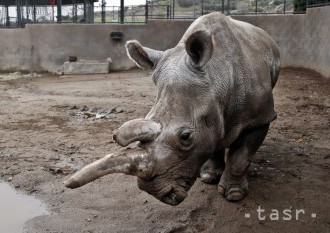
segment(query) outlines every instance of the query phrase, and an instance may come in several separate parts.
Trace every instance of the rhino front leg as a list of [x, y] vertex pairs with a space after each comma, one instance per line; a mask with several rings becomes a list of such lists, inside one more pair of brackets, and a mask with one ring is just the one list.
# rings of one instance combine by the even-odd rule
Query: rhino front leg
[[229, 150], [225, 169], [218, 186], [218, 192], [224, 196], [230, 201], [240, 201], [247, 195], [248, 191], [248, 184], [246, 176], [247, 170], [251, 162], [252, 157], [256, 152], [262, 143], [267, 133], [269, 128], [269, 124], [250, 130], [243, 131], [241, 134], [231, 146]]
[[205, 163], [202, 167], [200, 171], [200, 175], [201, 179], [204, 183], [211, 184], [216, 184], [218, 183], [223, 172], [225, 167], [225, 162], [224, 158], [225, 150], [221, 148], [221, 149], [216, 151]]

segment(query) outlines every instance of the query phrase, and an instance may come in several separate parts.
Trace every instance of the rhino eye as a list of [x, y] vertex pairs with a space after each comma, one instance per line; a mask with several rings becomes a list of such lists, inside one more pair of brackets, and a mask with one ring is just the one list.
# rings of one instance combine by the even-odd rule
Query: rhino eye
[[181, 149], [185, 148], [184, 149], [186, 150], [187, 148], [187, 150], [192, 146], [193, 142], [193, 132], [192, 134], [191, 130], [190, 130], [185, 129], [181, 131], [178, 136], [179, 136], [180, 146], [181, 144]]
[[188, 141], [190, 139], [191, 133], [189, 132], [183, 132], [182, 134], [181, 132], [180, 139], [183, 141]]

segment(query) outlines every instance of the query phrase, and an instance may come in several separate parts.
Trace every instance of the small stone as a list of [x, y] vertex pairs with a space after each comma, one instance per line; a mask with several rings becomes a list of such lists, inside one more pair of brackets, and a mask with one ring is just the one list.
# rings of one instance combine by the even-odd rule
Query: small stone
[[124, 111], [124, 109], [119, 107], [118, 107], [115, 109], [116, 113], [123, 113]]
[[76, 105], [74, 105], [70, 107], [71, 110], [75, 110], [80, 108]]
[[90, 118], [95, 116], [96, 114], [88, 112], [85, 112], [84, 114], [84, 118]]
[[90, 109], [85, 105], [79, 110], [82, 111], [88, 111]]
[[103, 114], [96, 114], [95, 118], [98, 119], [106, 118], [105, 117], [105, 115]]

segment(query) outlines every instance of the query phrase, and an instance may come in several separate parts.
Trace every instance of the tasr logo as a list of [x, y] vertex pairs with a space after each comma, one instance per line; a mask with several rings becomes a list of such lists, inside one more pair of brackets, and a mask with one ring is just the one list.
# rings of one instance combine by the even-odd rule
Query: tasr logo
[[[318, 214], [314, 213], [309, 213], [303, 209], [295, 209], [291, 207], [286, 209], [278, 210], [280, 209], [273, 209], [267, 210], [263, 208], [259, 205], [256, 211], [256, 217], [261, 221], [267, 220], [276, 221], [284, 220], [285, 221], [296, 220], [300, 220], [304, 217], [310, 216], [310, 218], [316, 218]], [[251, 213], [245, 213], [245, 218], [253, 218]]]

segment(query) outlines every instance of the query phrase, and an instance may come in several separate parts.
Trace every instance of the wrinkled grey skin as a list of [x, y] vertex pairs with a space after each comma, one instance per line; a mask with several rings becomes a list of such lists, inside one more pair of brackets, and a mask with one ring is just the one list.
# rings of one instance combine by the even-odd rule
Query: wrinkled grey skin
[[[154, 196], [163, 202], [172, 205], [176, 205], [182, 202], [199, 174], [205, 183], [218, 183], [218, 190], [227, 200], [236, 201], [243, 199], [247, 193], [248, 187], [246, 176], [246, 171], [253, 156], [266, 136], [270, 122], [276, 118], [273, 100], [272, 90], [277, 80], [280, 65], [278, 48], [268, 34], [262, 30], [249, 24], [234, 20], [219, 13], [213, 13], [199, 18], [190, 26], [177, 46], [164, 52], [142, 47], [138, 41], [127, 41], [126, 46], [128, 55], [139, 67], [150, 68], [154, 69], [153, 80], [158, 90], [158, 94], [155, 104], [144, 120], [160, 125], [149, 138], [144, 135], [140, 139], [134, 135], [133, 139], [123, 143], [120, 135], [123, 130], [115, 134], [115, 140], [123, 146], [134, 141], [140, 141], [139, 147], [144, 148], [150, 159], [148, 166], [149, 170], [142, 175], [137, 174], [139, 188]], [[229, 148], [225, 163], [224, 154], [226, 148]]]

